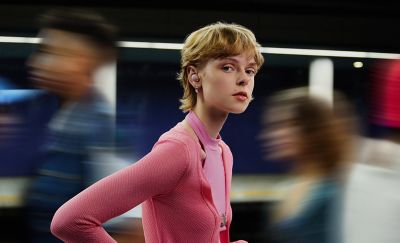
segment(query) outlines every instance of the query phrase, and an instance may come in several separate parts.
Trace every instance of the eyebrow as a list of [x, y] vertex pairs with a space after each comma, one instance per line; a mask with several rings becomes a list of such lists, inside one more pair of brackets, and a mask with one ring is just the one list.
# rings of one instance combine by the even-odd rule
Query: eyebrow
[[255, 62], [251, 62], [247, 65], [250, 66], [254, 67], [258, 69], [258, 64]]
[[[232, 61], [236, 63], [239, 63], [239, 61], [234, 58], [230, 57], [224, 57], [226, 58], [222, 58], [222, 60], [228, 60]], [[246, 65], [250, 66], [253, 66], [258, 67], [257, 63], [254, 61], [251, 62]]]

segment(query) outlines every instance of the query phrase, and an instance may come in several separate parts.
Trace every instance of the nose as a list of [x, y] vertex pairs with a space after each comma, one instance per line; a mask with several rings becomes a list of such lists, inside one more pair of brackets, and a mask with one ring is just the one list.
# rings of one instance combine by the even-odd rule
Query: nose
[[237, 85], [241, 86], [245, 86], [251, 81], [251, 77], [247, 74], [245, 70], [241, 70], [243, 71], [239, 72], [237, 81]]

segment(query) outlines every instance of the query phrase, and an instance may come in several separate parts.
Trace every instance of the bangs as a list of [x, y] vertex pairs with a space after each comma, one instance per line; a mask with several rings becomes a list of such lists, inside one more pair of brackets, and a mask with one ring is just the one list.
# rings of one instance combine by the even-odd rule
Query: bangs
[[212, 42], [211, 46], [213, 46], [212, 50], [208, 51], [209, 55], [208, 58], [219, 59], [238, 55], [242, 53], [248, 53], [250, 57], [254, 57], [255, 61], [258, 66], [262, 65], [263, 60], [256, 44], [255, 39], [250, 33], [241, 32], [226, 28], [222, 28], [219, 32], [214, 33]]
[[261, 67], [264, 61], [263, 57], [259, 50], [260, 46], [257, 42], [253, 33], [247, 29], [238, 25], [234, 28], [221, 23], [205, 29], [201, 32], [198, 32], [188, 38], [187, 45], [188, 49], [191, 49], [191, 56], [193, 61], [199, 64], [203, 63], [210, 59], [219, 59], [238, 55], [242, 53], [247, 53], [252, 57], [253, 57], [258, 67]]

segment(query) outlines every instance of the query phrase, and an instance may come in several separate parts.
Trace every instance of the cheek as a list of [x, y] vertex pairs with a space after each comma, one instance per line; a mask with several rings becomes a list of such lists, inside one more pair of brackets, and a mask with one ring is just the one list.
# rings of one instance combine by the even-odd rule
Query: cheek
[[217, 92], [220, 93], [226, 91], [229, 86], [229, 82], [221, 78], [222, 79], [217, 79], [210, 82], [211, 90], [215, 92], [216, 94]]
[[49, 64], [49, 67], [51, 67], [51, 70], [56, 72], [62, 75], [74, 76], [76, 78], [81, 75], [85, 75], [89, 73], [90, 71], [90, 62], [84, 59], [85, 58], [73, 57], [64, 57], [60, 56], [62, 57], [56, 57], [51, 59], [51, 64]]
[[214, 98], [212, 99], [216, 98], [221, 97], [220, 93], [221, 94], [227, 91], [227, 85], [225, 81], [225, 80], [222, 79], [217, 77], [214, 77], [214, 78], [206, 80], [206, 82], [203, 82], [202, 86], [204, 93], [204, 95], [205, 97]]
[[225, 91], [226, 91], [235, 84], [235, 78], [232, 74], [216, 72], [215, 74], [211, 75], [208, 76], [209, 79], [206, 81], [210, 81], [207, 83], [214, 88], [212, 89], [216, 89], [220, 91], [218, 92]]
[[89, 67], [88, 63], [84, 61], [77, 59], [79, 60], [75, 60], [71, 59], [72, 60], [60, 60], [59, 64], [62, 64], [62, 67], [59, 67], [60, 71], [67, 73], [65, 72], [67, 72], [71, 74], [78, 74], [76, 75], [88, 73]]
[[254, 89], [255, 85], [254, 79], [252, 79], [249, 83], [249, 91], [252, 93]]

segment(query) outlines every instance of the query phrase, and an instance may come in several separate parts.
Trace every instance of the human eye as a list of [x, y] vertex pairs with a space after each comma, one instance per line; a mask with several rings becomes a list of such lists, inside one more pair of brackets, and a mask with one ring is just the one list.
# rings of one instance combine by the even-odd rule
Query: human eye
[[222, 66], [222, 70], [225, 72], [231, 72], [235, 70], [233, 69], [235, 69], [233, 65], [229, 64], [226, 64]]
[[246, 68], [246, 73], [250, 75], [251, 76], [255, 76], [257, 72], [256, 69], [252, 68], [248, 68], [247, 70]]

